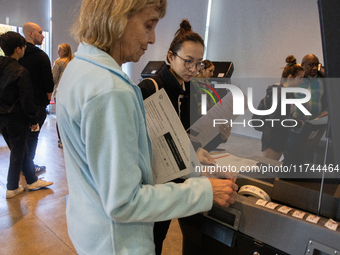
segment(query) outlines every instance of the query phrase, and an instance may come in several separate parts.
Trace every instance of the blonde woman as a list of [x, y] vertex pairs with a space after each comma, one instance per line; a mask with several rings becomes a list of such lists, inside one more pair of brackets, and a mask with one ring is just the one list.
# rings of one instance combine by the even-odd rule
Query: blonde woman
[[73, 34], [80, 43], [74, 59], [69, 63], [60, 82], [57, 95], [57, 116], [60, 134], [63, 142], [67, 180], [69, 191], [66, 211], [68, 234], [78, 254], [154, 255], [153, 228], [154, 222], [188, 216], [196, 213], [210, 210], [214, 201], [223, 207], [235, 202], [237, 186], [229, 180], [213, 179], [202, 177], [190, 178], [183, 184], [170, 183], [154, 185], [151, 167], [152, 155], [151, 143], [147, 130], [143, 100], [140, 90], [121, 69], [122, 64], [128, 62], [138, 62], [140, 58], [155, 40], [155, 29], [158, 21], [165, 15], [167, 0], [83, 0], [80, 13], [73, 29]]
[[[57, 88], [61, 77], [67, 65], [73, 58], [73, 56], [71, 48], [69, 44], [63, 43], [65, 44], [61, 44], [58, 46], [58, 50], [57, 52], [59, 57], [54, 63], [52, 70], [54, 84], [55, 84], [53, 93], [52, 95], [54, 99], [56, 98]], [[63, 148], [58, 129], [58, 126], [56, 126], [57, 130], [58, 138], [58, 146], [59, 148]]]

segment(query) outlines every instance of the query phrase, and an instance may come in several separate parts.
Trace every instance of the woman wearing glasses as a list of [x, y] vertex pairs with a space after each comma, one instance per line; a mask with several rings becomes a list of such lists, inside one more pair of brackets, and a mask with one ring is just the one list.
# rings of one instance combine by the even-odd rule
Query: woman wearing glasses
[[[189, 102], [190, 90], [190, 79], [198, 74], [198, 72], [203, 69], [204, 65], [202, 62], [204, 50], [204, 42], [201, 36], [191, 30], [191, 26], [188, 20], [183, 20], [180, 25], [180, 29], [175, 33], [175, 37], [170, 46], [167, 55], [167, 60], [170, 65], [164, 66], [157, 75], [153, 78], [157, 83], [159, 89], [164, 88], [181, 120], [184, 127], [187, 130], [190, 126], [190, 118], [189, 113], [190, 106]], [[139, 85], [144, 99], [156, 92], [155, 84], [149, 79], [144, 79]]]
[[[204, 48], [204, 42], [200, 35], [191, 30], [191, 26], [188, 20], [184, 19], [180, 25], [180, 29], [175, 33], [175, 37], [170, 45], [167, 55], [167, 60], [170, 65], [164, 66], [156, 76], [152, 77], [157, 84], [158, 89], [164, 88], [178, 115], [186, 131], [190, 126], [190, 113], [197, 113], [199, 109], [192, 109], [190, 110], [190, 79], [196, 76], [198, 72], [204, 68], [203, 60]], [[154, 239], [156, 247], [156, 254], [161, 254], [163, 241], [165, 238], [171, 221], [164, 221], [162, 222], [156, 222], [154, 228]], [[155, 93], [157, 89], [153, 81], [149, 79], [145, 79], [138, 85], [141, 89], [144, 100]], [[214, 161], [208, 152], [197, 145], [194, 145], [198, 158], [202, 164], [212, 164]], [[198, 103], [193, 103], [192, 101], [191, 106], [198, 106]], [[175, 180], [175, 182], [181, 182], [180, 178]], [[191, 100], [196, 100], [193, 96]], [[191, 116], [192, 119], [196, 117]]]
[[[190, 104], [190, 79], [196, 76], [204, 67], [203, 59], [204, 47], [204, 42], [200, 35], [191, 30], [191, 26], [188, 20], [184, 19], [180, 25], [180, 29], [176, 32], [173, 40], [170, 45], [167, 55], [167, 61], [170, 65], [164, 66], [156, 76], [152, 77], [157, 84], [159, 89], [164, 88], [178, 115], [186, 131], [190, 126], [190, 116], [192, 121], [198, 119], [200, 115], [194, 116], [189, 113], [199, 113], [199, 103], [193, 102]], [[219, 137], [210, 143], [203, 149], [199, 148], [199, 145], [194, 145], [201, 164], [210, 164], [214, 161], [206, 150], [211, 150], [217, 147], [222, 141], [226, 141], [230, 133], [230, 130], [226, 129], [220, 131], [222, 139]], [[149, 79], [145, 79], [138, 85], [141, 89], [144, 100], [156, 92], [155, 83]], [[198, 109], [190, 109], [190, 105], [197, 108]], [[191, 97], [191, 100], [196, 100], [196, 97]]]

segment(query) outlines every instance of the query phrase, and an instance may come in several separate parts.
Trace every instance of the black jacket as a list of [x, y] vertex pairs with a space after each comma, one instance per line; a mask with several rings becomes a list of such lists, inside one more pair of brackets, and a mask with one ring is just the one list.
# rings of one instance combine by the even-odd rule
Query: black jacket
[[26, 48], [24, 57], [19, 60], [19, 64], [23, 66], [29, 71], [31, 78], [34, 96], [35, 100], [35, 104], [38, 106], [46, 106], [50, 103], [47, 97], [47, 93], [52, 93], [53, 91], [54, 85], [50, 61], [46, 53], [31, 43], [27, 43], [27, 48]]
[[30, 119], [32, 124], [36, 124], [36, 107], [34, 103], [34, 99], [33, 92], [31, 84], [29, 72], [25, 68], [20, 65], [16, 59], [9, 57], [0, 57], [0, 114], [24, 114]]

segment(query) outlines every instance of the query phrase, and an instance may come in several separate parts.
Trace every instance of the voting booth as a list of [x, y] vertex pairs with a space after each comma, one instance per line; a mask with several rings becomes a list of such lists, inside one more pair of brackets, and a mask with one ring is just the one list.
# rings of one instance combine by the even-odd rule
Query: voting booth
[[[239, 174], [237, 183], [243, 192], [238, 195], [234, 204], [226, 208], [214, 205], [211, 211], [180, 219], [179, 223], [183, 234], [183, 254], [187, 255], [224, 254], [304, 254], [323, 255], [340, 254], [340, 161], [340, 120], [339, 116], [340, 108], [340, 103], [339, 99], [340, 91], [338, 62], [340, 58], [340, 33], [338, 24], [340, 23], [340, 2], [336, 0], [319, 0], [318, 2], [326, 73], [327, 77], [335, 79], [325, 79], [325, 83], [329, 105], [329, 118], [324, 119], [319, 123], [307, 123], [300, 136], [294, 152], [285, 163], [259, 157], [254, 157], [261, 167], [269, 166], [289, 169], [290, 166], [296, 166], [298, 171], [305, 171], [307, 167], [314, 167], [311, 175], [295, 179], [281, 173], [276, 175], [272, 174], [266, 177]], [[318, 146], [320, 139], [327, 132], [327, 143], [324, 148], [326, 167], [322, 170], [323, 165], [307, 162], [308, 155]], [[328, 150], [330, 142], [333, 150]], [[317, 167], [322, 167], [319, 171]]]

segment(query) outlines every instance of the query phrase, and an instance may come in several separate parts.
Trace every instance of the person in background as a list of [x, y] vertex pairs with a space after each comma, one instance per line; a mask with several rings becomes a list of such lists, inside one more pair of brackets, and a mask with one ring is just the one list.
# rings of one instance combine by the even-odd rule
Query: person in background
[[28, 190], [38, 189], [54, 184], [37, 178], [35, 174], [35, 168], [32, 159], [28, 156], [27, 139], [29, 129], [36, 133], [39, 128], [36, 118], [36, 108], [34, 102], [33, 92], [31, 84], [29, 72], [23, 67], [19, 65], [18, 60], [23, 57], [26, 47], [26, 41], [20, 34], [11, 31], [0, 35], [0, 46], [6, 57], [0, 56], [0, 127], [1, 133], [10, 150], [10, 160], [7, 179], [7, 185], [6, 198], [9, 199], [14, 197], [23, 192], [24, 188], [19, 184], [20, 172], [22, 171], [26, 179]]
[[[321, 66], [318, 57], [313, 54], [308, 54], [303, 57], [301, 64], [304, 69], [304, 77], [302, 82], [299, 87], [309, 90], [311, 93], [311, 99], [307, 103], [302, 104], [312, 115], [305, 115], [297, 108], [294, 109], [292, 117], [298, 120], [303, 124], [291, 129], [289, 133], [289, 136], [285, 152], [285, 158], [290, 154], [301, 131], [302, 127], [305, 122], [318, 118], [321, 118], [328, 115], [328, 102], [326, 94], [326, 88], [323, 83], [322, 80], [325, 76], [324, 70]], [[304, 98], [305, 94], [297, 93], [295, 95], [296, 98]], [[313, 155], [311, 155], [307, 161], [313, 162]]]
[[198, 75], [195, 77], [200, 78], [204, 78], [208, 79], [212, 77], [215, 69], [215, 67], [211, 61], [209, 60], [204, 60], [202, 63], [204, 64], [204, 68], [203, 69], [199, 71]]
[[[190, 82], [191, 78], [195, 77], [198, 72], [205, 68], [202, 61], [204, 50], [204, 42], [200, 35], [191, 30], [191, 26], [188, 20], [184, 19], [180, 25], [180, 29], [176, 32], [173, 40], [170, 45], [167, 55], [167, 62], [171, 64], [164, 66], [157, 75], [151, 78], [156, 82], [159, 89], [164, 88], [186, 131], [190, 126], [190, 118], [198, 119], [198, 116], [191, 115], [199, 110], [189, 108], [196, 105], [198, 106], [198, 102], [190, 102], [190, 100], [195, 100], [195, 98], [190, 98], [190, 90], [196, 88], [190, 86]], [[155, 222], [154, 232], [154, 236], [156, 248], [156, 254], [161, 254], [163, 241], [165, 238], [171, 221]], [[156, 92], [156, 87], [152, 80], [148, 79], [143, 79], [138, 86], [140, 86], [144, 100]], [[210, 164], [214, 161], [205, 148], [201, 148], [199, 144], [193, 144], [199, 159], [202, 164]], [[230, 132], [225, 135], [228, 130], [222, 130], [221, 135], [229, 136]], [[183, 179], [176, 179], [175, 182], [183, 182]], [[218, 146], [214, 144], [215, 148]]]
[[[33, 161], [34, 160], [38, 143], [38, 136], [46, 118], [46, 108], [50, 101], [54, 86], [51, 68], [51, 64], [49, 58], [46, 53], [34, 45], [42, 45], [44, 37], [40, 26], [31, 22], [26, 22], [23, 27], [23, 32], [27, 42], [27, 46], [24, 57], [19, 60], [19, 64], [26, 68], [29, 72], [31, 77], [35, 103], [37, 107], [37, 119], [40, 129], [36, 132], [29, 131], [27, 142], [29, 150], [29, 154]], [[46, 167], [35, 165], [36, 175], [46, 172]]]
[[[281, 121], [285, 119], [290, 119], [292, 110], [291, 105], [287, 105], [286, 116], [281, 116], [281, 87], [297, 87], [301, 84], [304, 74], [304, 70], [300, 64], [297, 64], [296, 59], [293, 55], [289, 55], [286, 59], [286, 65], [282, 73], [281, 83], [269, 86], [266, 91], [266, 96], [261, 101], [258, 108], [259, 110], [263, 110], [270, 109], [272, 105], [273, 99], [273, 88], [276, 88], [277, 90], [278, 105], [276, 110], [272, 114], [268, 115], [261, 116], [254, 114], [252, 118], [262, 120], [264, 124], [261, 126], [261, 123], [258, 125], [254, 122], [253, 122], [255, 126], [260, 126], [262, 127], [254, 128], [257, 130], [262, 132], [261, 140], [262, 144], [263, 157], [270, 158], [276, 160], [280, 159], [285, 149], [287, 142], [290, 128], [281, 126]], [[273, 127], [271, 122], [265, 121], [265, 119], [274, 119], [281, 120], [274, 122]], [[293, 93], [288, 94], [288, 98], [293, 98]]]
[[[58, 46], [58, 50], [57, 52], [59, 57], [54, 63], [52, 70], [54, 85], [54, 90], [52, 94], [52, 96], [55, 100], [56, 97], [58, 84], [67, 65], [73, 58], [73, 56], [71, 48], [69, 44], [63, 43], [65, 44], [61, 44]], [[57, 123], [56, 122], [56, 126], [58, 138], [58, 147], [62, 149], [62, 143], [61, 141]]]
[[228, 206], [235, 201], [237, 186], [234, 181], [202, 177], [190, 178], [183, 184], [170, 183], [154, 185], [151, 167], [152, 157], [152, 148], [146, 125], [145, 112], [141, 91], [120, 68], [122, 64], [128, 62], [138, 62], [150, 44], [155, 43], [155, 28], [159, 20], [165, 15], [167, 0], [84, 0], [72, 32], [80, 43], [74, 58], [68, 65], [58, 86], [57, 101], [57, 117], [59, 130], [63, 144], [69, 193], [66, 212], [69, 236], [78, 254], [139, 254], [154, 254], [153, 229], [154, 222], [191, 215], [200, 212], [210, 210], [214, 202], [222, 206]]

